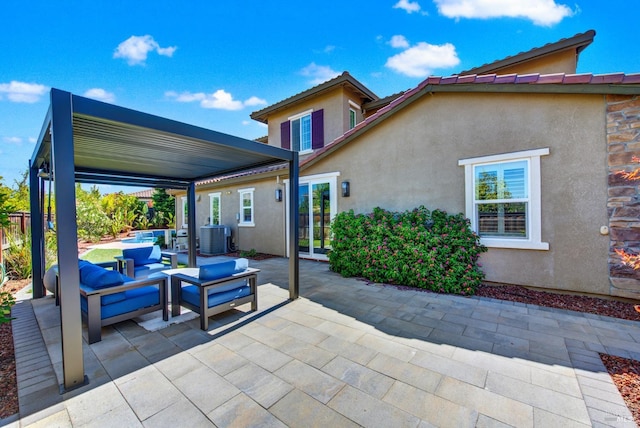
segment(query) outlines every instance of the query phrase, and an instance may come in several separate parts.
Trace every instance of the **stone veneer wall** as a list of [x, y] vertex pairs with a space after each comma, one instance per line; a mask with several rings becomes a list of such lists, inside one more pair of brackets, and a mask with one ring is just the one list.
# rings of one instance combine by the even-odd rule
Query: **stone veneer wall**
[[622, 170], [629, 171], [640, 167], [640, 163], [634, 162], [633, 156], [640, 158], [640, 96], [607, 95], [607, 105], [608, 184], [608, 206], [610, 242], [609, 264], [610, 280], [610, 295], [640, 299], [640, 270], [635, 271], [628, 267], [621, 265], [619, 256], [613, 251], [617, 248], [623, 249], [634, 254], [640, 254], [640, 181], [632, 181], [625, 179], [617, 173]]

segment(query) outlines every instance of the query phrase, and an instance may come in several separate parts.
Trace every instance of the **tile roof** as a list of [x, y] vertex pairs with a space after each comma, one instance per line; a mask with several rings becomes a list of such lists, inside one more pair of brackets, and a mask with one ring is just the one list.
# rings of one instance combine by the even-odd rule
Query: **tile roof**
[[380, 98], [345, 70], [343, 73], [327, 81], [278, 102], [262, 109], [251, 113], [250, 117], [255, 120], [265, 123], [268, 121], [267, 116], [273, 112], [316, 95], [324, 91], [332, 89], [340, 85], [349, 85], [353, 90], [361, 93], [364, 98], [372, 101]]
[[459, 73], [460, 75], [481, 74], [487, 74], [505, 68], [551, 54], [570, 49], [575, 49], [577, 55], [593, 42], [596, 33], [593, 29], [585, 32], [577, 34], [573, 37], [565, 38], [555, 42], [545, 44], [545, 45], [498, 60]]
[[152, 198], [154, 191], [154, 189], [146, 189], [132, 193], [128, 193], [129, 196], [135, 196], [135, 197], [144, 199], [148, 199]]
[[302, 167], [310, 164], [337, 148], [357, 134], [363, 133], [368, 128], [375, 125], [391, 113], [395, 112], [398, 107], [429, 92], [475, 92], [480, 88], [486, 92], [497, 91], [504, 91], [508, 88], [515, 92], [526, 92], [525, 88], [542, 93], [549, 92], [551, 87], [555, 89], [559, 87], [563, 90], [554, 92], [579, 93], [586, 92], [595, 93], [585, 89], [593, 87], [596, 93], [619, 93], [615, 88], [618, 84], [624, 93], [640, 94], [640, 73], [634, 74], [615, 73], [598, 75], [590, 74], [568, 74], [560, 73], [543, 75], [537, 74], [519, 75], [515, 74], [503, 75], [490, 74], [486, 75], [469, 75], [441, 77], [433, 76], [427, 78], [416, 87], [405, 92], [388, 104], [380, 109], [350, 130], [315, 152], [309, 157], [300, 163]]
[[215, 177], [208, 179], [203, 180], [196, 182], [196, 186], [200, 186], [208, 184], [216, 183], [236, 178], [244, 177], [272, 172], [280, 170], [285, 170], [289, 167], [287, 163], [283, 163], [265, 167], [248, 170], [226, 175]]
[[[480, 90], [487, 92], [533, 92], [544, 93], [553, 92], [576, 93], [595, 93], [608, 94], [617, 93], [640, 94], [640, 73], [630, 74], [621, 73], [599, 74], [566, 74], [562, 73], [548, 74], [540, 74], [536, 73], [521, 75], [516, 74], [500, 75], [493, 74], [481, 75], [457, 75], [444, 77], [430, 76], [415, 87], [400, 94], [388, 104], [342, 135], [315, 152], [307, 158], [300, 162], [301, 167], [310, 165], [327, 154], [335, 150], [355, 136], [360, 134], [379, 123], [402, 106], [429, 92], [476, 92]], [[259, 174], [288, 168], [286, 163], [273, 166], [251, 170], [203, 181], [196, 183], [199, 185], [223, 181], [228, 179]]]

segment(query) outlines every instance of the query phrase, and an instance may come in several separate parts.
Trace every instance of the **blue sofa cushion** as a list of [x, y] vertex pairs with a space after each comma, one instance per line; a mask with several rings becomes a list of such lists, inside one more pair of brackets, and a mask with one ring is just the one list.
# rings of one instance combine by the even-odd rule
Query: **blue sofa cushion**
[[89, 263], [81, 265], [79, 272], [80, 278], [80, 282], [85, 285], [95, 289], [101, 289], [123, 284], [124, 280], [122, 275], [117, 270], [108, 270], [102, 267]]
[[[101, 306], [104, 306], [120, 302], [126, 299], [126, 295], [125, 292], [119, 292], [117, 293], [109, 294], [101, 297]], [[124, 275], [122, 275], [124, 283], [130, 282], [134, 280]]]
[[[121, 301], [116, 303], [105, 305], [102, 302], [101, 315], [101, 319], [104, 319], [134, 311], [143, 308], [156, 305], [160, 303], [159, 291], [157, 287], [153, 286], [147, 286], [125, 291], [126, 292], [115, 294], [124, 294], [124, 299]], [[83, 312], [87, 313], [87, 299], [83, 296], [81, 296], [81, 308]]]
[[[213, 290], [209, 290], [208, 295], [208, 308], [229, 302], [242, 297], [250, 295], [251, 291], [250, 286], [246, 285], [246, 281], [239, 281]], [[195, 285], [190, 285], [182, 288], [182, 299], [192, 305], [196, 306], [200, 306], [200, 287]]]
[[199, 270], [199, 279], [204, 280], [213, 280], [227, 277], [239, 272], [245, 271], [248, 267], [248, 260], [244, 258], [237, 259], [211, 264], [201, 266]]
[[134, 273], [137, 278], [141, 275], [139, 274], [144, 274], [146, 275], [153, 272], [150, 271], [155, 271], [167, 269], [168, 267], [167, 265], [160, 263], [151, 263], [142, 266], [138, 266], [134, 267]]
[[137, 266], [154, 263], [160, 263], [162, 259], [161, 249], [157, 244], [152, 246], [143, 247], [124, 249], [123, 252], [123, 258], [129, 259], [133, 259], [134, 263], [134, 266]]

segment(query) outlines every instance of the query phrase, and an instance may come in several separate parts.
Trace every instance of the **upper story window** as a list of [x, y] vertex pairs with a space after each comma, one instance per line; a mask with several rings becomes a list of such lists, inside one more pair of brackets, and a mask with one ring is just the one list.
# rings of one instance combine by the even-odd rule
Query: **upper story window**
[[310, 112], [296, 118], [290, 118], [291, 146], [292, 150], [300, 152], [311, 150], [312, 146], [311, 131], [312, 125], [311, 114]]
[[288, 149], [300, 152], [307, 152], [324, 147], [324, 120], [323, 109], [318, 110], [308, 110], [292, 116], [286, 121], [280, 124], [281, 138], [281, 144], [282, 148]]
[[357, 111], [361, 111], [361, 106], [360, 106], [351, 100], [349, 100], [349, 129], [353, 129], [356, 125], [357, 123]]
[[540, 157], [549, 154], [549, 148], [460, 160], [459, 165], [465, 167], [465, 183], [466, 215], [471, 221], [473, 229], [480, 235], [482, 243], [489, 247], [545, 250], [549, 249], [549, 244], [541, 241], [541, 196]]

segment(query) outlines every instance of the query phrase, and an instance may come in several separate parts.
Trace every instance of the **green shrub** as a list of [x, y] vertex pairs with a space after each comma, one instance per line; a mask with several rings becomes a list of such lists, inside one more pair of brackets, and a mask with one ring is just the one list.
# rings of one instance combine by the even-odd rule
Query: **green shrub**
[[473, 294], [484, 277], [478, 261], [479, 255], [487, 249], [480, 244], [479, 236], [471, 230], [469, 221], [462, 214], [450, 215], [440, 210], [430, 211], [422, 206], [411, 211], [401, 212], [391, 212], [376, 207], [372, 213], [355, 215], [352, 211], [339, 213], [332, 222], [332, 249], [329, 255], [330, 269], [347, 277], [362, 277], [375, 282], [410, 286], [441, 292], [469, 295]]
[[10, 292], [2, 291], [4, 292], [0, 292], [0, 324], [9, 322], [13, 319], [10, 315], [11, 311], [11, 307], [15, 304], [15, 299]]
[[20, 234], [17, 236], [9, 235], [7, 236], [9, 245], [5, 255], [5, 264], [8, 277], [12, 279], [26, 279], [31, 277], [32, 271], [31, 246], [31, 236], [29, 232], [25, 234]]

